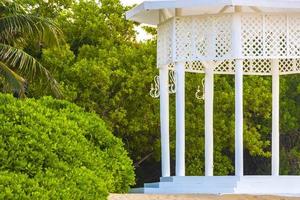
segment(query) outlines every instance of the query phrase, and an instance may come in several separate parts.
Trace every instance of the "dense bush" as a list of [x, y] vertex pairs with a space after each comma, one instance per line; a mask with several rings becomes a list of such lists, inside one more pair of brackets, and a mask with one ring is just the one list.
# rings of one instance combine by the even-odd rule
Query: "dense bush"
[[0, 94], [0, 199], [105, 199], [109, 192], [126, 192], [130, 185], [134, 183], [134, 176], [132, 162], [128, 157], [127, 153], [124, 149], [121, 141], [115, 137], [107, 130], [103, 121], [95, 114], [87, 113], [77, 106], [65, 101], [55, 100], [49, 97], [43, 98], [39, 100], [30, 99], [22, 100], [17, 100], [11, 96]]

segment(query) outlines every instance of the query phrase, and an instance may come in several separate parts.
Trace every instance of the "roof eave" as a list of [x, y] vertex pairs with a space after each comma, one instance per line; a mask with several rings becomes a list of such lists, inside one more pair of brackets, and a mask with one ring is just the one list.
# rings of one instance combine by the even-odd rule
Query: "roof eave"
[[251, 6], [269, 8], [274, 8], [291, 9], [296, 9], [300, 8], [300, 1], [288, 0], [290, 1], [281, 1], [259, 0], [232, 0], [232, 5], [243, 6]]
[[152, 25], [157, 25], [159, 22], [159, 10], [162, 9], [188, 8], [194, 7], [213, 6], [250, 6], [270, 8], [295, 9], [300, 9], [300, 1], [291, 0], [287, 1], [280, 1], [276, 0], [272, 1], [268, 0], [220, 0], [216, 1], [206, 0], [201, 1], [197, 0], [192, 0], [188, 1], [182, 0], [165, 0], [163, 1], [146, 1], [137, 6], [126, 13], [126, 18], [137, 22]]
[[142, 11], [145, 10], [144, 7], [144, 3], [142, 3], [138, 5], [130, 10], [126, 12], [126, 19], [131, 20], [133, 19], [133, 17]]
[[158, 2], [152, 1], [146, 1], [137, 6], [130, 10], [126, 12], [126, 19], [132, 20], [141, 23], [143, 23], [151, 25], [157, 25], [159, 22], [159, 11], [160, 9], [169, 8], [174, 8], [177, 6], [176, 5], [175, 1], [171, 1], [166, 0], [168, 1], [156, 1]]

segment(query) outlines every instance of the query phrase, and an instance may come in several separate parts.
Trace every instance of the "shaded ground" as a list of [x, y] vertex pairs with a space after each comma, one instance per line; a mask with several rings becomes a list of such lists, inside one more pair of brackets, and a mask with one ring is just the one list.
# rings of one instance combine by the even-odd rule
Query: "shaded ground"
[[256, 196], [248, 195], [197, 195], [154, 195], [134, 194], [111, 194], [108, 199], [109, 200], [300, 200], [300, 197], [289, 197], [269, 196], [262, 196], [254, 195]]

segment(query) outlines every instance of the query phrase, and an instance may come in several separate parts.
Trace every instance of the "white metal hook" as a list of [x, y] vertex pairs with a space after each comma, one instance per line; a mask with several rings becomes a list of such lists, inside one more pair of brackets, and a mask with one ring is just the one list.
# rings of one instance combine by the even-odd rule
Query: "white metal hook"
[[205, 100], [205, 95], [204, 88], [205, 80], [203, 77], [202, 82], [202, 95], [201, 92], [201, 88], [200, 90], [201, 85], [200, 87], [199, 85], [195, 94], [196, 99], [201, 100], [205, 101], [203, 100]]
[[159, 89], [159, 76], [156, 75], [154, 78], [154, 84], [155, 85], [151, 84], [151, 88], [149, 93], [151, 97], [156, 98], [158, 98], [160, 96]]
[[170, 74], [170, 80], [169, 89], [169, 93], [173, 94], [176, 93], [176, 84], [175, 71], [171, 71]]
[[[151, 88], [149, 93], [151, 97], [155, 98], [159, 98], [160, 94], [160, 78], [157, 74], [154, 78], [154, 85], [152, 82], [151, 87]], [[172, 94], [176, 93], [176, 76], [175, 71], [170, 71], [169, 76], [169, 93]]]

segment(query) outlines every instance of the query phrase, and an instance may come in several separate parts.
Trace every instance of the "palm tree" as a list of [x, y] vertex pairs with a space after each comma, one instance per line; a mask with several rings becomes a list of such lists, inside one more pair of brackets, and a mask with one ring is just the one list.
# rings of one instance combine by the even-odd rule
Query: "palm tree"
[[51, 20], [27, 14], [21, 6], [8, 0], [0, 0], [0, 75], [9, 85], [12, 89], [18, 93], [18, 96], [25, 97], [25, 92], [28, 82], [32, 81], [37, 78], [45, 80], [56, 96], [60, 96], [60, 92], [56, 81], [45, 67], [33, 57], [24, 51], [20, 46], [24, 46], [29, 41], [37, 41], [41, 44], [54, 45], [59, 45], [59, 38], [63, 35], [60, 30]]

